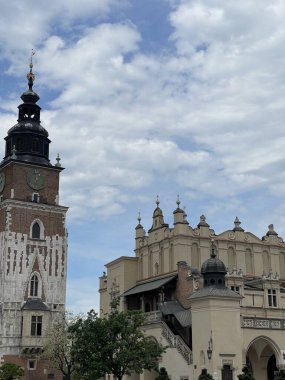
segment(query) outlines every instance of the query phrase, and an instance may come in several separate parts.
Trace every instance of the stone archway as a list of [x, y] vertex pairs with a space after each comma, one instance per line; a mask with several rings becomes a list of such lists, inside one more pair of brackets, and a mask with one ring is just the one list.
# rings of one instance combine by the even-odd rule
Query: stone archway
[[266, 337], [261, 336], [253, 340], [248, 347], [247, 351], [246, 358], [247, 363], [251, 369], [255, 378], [259, 380], [274, 380], [274, 373], [277, 369], [276, 364], [278, 360], [279, 350], [275, 343], [270, 339]]

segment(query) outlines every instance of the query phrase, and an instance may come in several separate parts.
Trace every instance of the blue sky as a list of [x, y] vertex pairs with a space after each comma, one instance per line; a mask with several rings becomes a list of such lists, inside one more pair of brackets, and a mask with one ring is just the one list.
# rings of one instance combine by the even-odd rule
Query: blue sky
[[104, 271], [104, 264], [121, 255], [133, 255], [135, 226], [139, 209], [146, 231], [150, 228], [157, 193], [167, 223], [172, 224], [177, 193], [186, 209], [191, 226], [197, 226], [201, 214], [205, 214], [208, 222], [217, 234], [232, 227], [236, 215], [241, 219], [243, 228], [262, 238], [271, 222], [280, 236], [285, 236], [284, 126], [285, 114], [285, 5], [283, 1], [228, 0], [60, 0], [56, 2], [36, 1], [0, 0], [1, 10], [0, 43], [0, 138], [4, 138], [8, 130], [16, 121], [20, 95], [26, 88], [26, 77], [31, 49], [37, 50], [34, 57], [35, 89], [41, 97], [42, 123], [49, 131], [52, 142], [50, 156], [52, 163], [59, 152], [65, 169], [61, 177], [61, 204], [68, 206], [69, 256], [67, 306], [74, 312], [84, 312], [94, 307], [98, 310], [98, 276]]

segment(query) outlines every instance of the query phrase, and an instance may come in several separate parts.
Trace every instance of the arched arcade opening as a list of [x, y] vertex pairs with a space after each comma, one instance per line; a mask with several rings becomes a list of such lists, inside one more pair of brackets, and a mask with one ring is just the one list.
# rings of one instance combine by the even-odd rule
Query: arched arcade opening
[[250, 344], [247, 350], [246, 356], [246, 360], [247, 364], [251, 370], [255, 379], [262, 380], [274, 380], [274, 374], [278, 369], [277, 367], [279, 356], [280, 351], [276, 344], [270, 339], [266, 337], [262, 336], [253, 340]]

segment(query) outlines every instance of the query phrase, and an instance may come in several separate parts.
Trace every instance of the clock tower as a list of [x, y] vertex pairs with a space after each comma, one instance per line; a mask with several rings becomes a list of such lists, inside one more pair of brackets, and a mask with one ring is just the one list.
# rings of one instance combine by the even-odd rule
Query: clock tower
[[28, 77], [28, 90], [21, 95], [22, 103], [19, 108], [17, 124], [10, 128], [6, 137], [5, 156], [0, 165], [0, 357], [2, 363], [7, 362], [18, 364], [25, 369], [25, 379], [62, 379], [40, 357], [45, 337], [53, 320], [65, 310], [67, 243], [65, 220], [67, 209], [59, 204], [59, 176], [62, 169], [59, 156], [55, 165], [51, 164], [49, 158], [49, 139], [47, 130], [41, 125], [40, 116], [41, 108], [37, 104], [39, 97], [33, 89], [35, 77], [32, 70], [33, 66], [31, 61]]

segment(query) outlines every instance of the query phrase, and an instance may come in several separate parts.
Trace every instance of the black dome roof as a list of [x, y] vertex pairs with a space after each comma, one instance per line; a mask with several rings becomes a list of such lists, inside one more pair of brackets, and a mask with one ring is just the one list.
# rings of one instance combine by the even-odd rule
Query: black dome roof
[[212, 241], [210, 258], [207, 260], [202, 264], [201, 273], [203, 275], [204, 281], [204, 286], [216, 286], [221, 287], [225, 286], [225, 276], [227, 272], [225, 265], [217, 256], [216, 254], [216, 250], [213, 239]]
[[38, 95], [33, 89], [33, 85], [35, 77], [32, 71], [33, 66], [31, 61], [30, 67], [30, 71], [27, 75], [29, 89], [23, 93], [21, 97], [23, 103], [18, 106], [19, 110], [17, 124], [10, 128], [6, 137], [5, 136], [6, 143], [5, 156], [2, 162], [2, 164], [12, 159], [33, 163], [50, 166], [49, 153], [49, 146], [50, 142], [47, 130], [41, 125], [40, 116], [41, 107], [35, 103], [40, 99]]
[[202, 265], [201, 272], [202, 274], [209, 273], [225, 273], [226, 275], [227, 271], [225, 265], [220, 259], [215, 256], [216, 257], [212, 257], [205, 261]]

